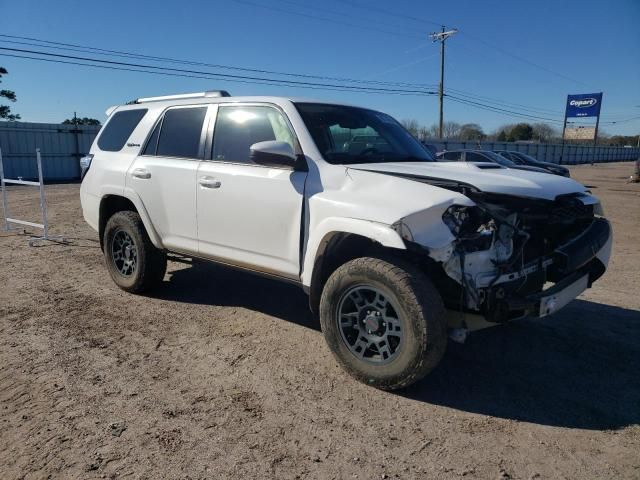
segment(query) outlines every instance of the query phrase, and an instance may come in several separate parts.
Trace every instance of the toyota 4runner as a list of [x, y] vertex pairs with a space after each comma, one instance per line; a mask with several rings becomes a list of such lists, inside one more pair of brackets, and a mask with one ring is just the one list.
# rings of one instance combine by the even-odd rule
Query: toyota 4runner
[[108, 120], [82, 163], [81, 201], [85, 220], [98, 231], [108, 270], [118, 287], [138, 294], [159, 284], [165, 275], [168, 254], [208, 260], [300, 285], [309, 296], [311, 310], [318, 313], [326, 341], [340, 364], [357, 379], [382, 389], [397, 389], [415, 382], [433, 369], [444, 355], [448, 335], [461, 340], [468, 330], [529, 316], [540, 317], [556, 312], [604, 274], [610, 256], [612, 233], [599, 201], [578, 182], [555, 175], [508, 169], [496, 164], [467, 162], [435, 162], [431, 154], [391, 116], [368, 109], [324, 102], [275, 97], [231, 97], [224, 91], [139, 99], [107, 110]]

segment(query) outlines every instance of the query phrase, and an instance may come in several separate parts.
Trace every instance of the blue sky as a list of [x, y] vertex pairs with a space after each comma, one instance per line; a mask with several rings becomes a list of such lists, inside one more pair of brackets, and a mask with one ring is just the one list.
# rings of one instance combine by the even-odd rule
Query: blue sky
[[[426, 38], [441, 23], [461, 31], [447, 42], [446, 87], [484, 98], [476, 101], [495, 105], [495, 101], [524, 105], [530, 114], [562, 120], [566, 94], [604, 91], [602, 129], [611, 134], [640, 134], [640, 119], [613, 124], [607, 123], [640, 116], [640, 1], [634, 0], [446, 1], [384, 0], [303, 0], [113, 1], [105, 2], [0, 0], [0, 33], [110, 49], [235, 66], [318, 75], [395, 82], [437, 84], [439, 80], [439, 47]], [[232, 83], [228, 81], [169, 77], [32, 61], [0, 56], [0, 65], [10, 70], [1, 87], [15, 90], [19, 101], [11, 107], [27, 121], [60, 122], [74, 113], [104, 119], [105, 108], [137, 97], [224, 88], [237, 95], [290, 95], [337, 100], [384, 110], [399, 119], [413, 118], [426, 125], [437, 122], [437, 97], [397, 96]], [[445, 120], [480, 123], [488, 132], [519, 119], [457, 103], [445, 101]], [[38, 47], [10, 44], [0, 37], [0, 47], [46, 50]], [[520, 107], [501, 105], [511, 111]]]

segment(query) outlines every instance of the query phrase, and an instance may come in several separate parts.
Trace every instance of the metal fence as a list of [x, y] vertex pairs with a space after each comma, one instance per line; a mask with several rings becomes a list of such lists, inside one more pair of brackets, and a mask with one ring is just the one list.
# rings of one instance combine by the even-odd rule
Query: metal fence
[[43, 174], [45, 181], [66, 181], [79, 179], [80, 175], [79, 158], [89, 152], [90, 147], [100, 128], [99, 126], [71, 125], [40, 123], [14, 122], [0, 122], [0, 146], [3, 156], [5, 177], [20, 178], [27, 180], [38, 178], [37, 164], [35, 154], [36, 148], [41, 149]]
[[640, 156], [640, 148], [633, 148], [606, 146], [598, 146], [564, 145], [558, 144], [524, 143], [473, 141], [466, 142], [446, 141], [426, 141], [436, 147], [438, 151], [445, 150], [465, 149], [500, 150], [519, 151], [530, 155], [542, 161], [572, 165], [572, 164], [597, 163], [621, 161], [636, 161]]
[[[34, 149], [40, 148], [42, 155], [43, 173], [45, 181], [66, 181], [78, 179], [80, 175], [79, 158], [89, 152], [91, 144], [99, 131], [100, 126], [81, 126], [57, 124], [17, 122], [0, 122], [0, 145], [4, 158], [5, 176], [12, 178], [34, 179], [38, 177]], [[640, 149], [603, 146], [594, 147], [590, 146], [564, 145], [564, 152], [561, 144], [486, 142], [432, 141], [438, 150], [450, 150], [464, 148], [479, 148], [489, 150], [517, 150], [531, 155], [543, 161], [559, 163], [562, 155], [562, 164], [592, 163], [637, 160], [640, 156]]]

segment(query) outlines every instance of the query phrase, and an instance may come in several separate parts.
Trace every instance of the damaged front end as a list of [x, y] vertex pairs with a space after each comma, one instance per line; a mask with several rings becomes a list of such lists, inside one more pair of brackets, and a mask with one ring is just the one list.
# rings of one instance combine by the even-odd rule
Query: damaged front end
[[475, 191], [467, 191], [466, 196], [474, 202], [474, 206], [453, 205], [444, 212], [442, 220], [456, 239], [447, 249], [446, 259], [440, 251], [431, 256], [441, 267], [439, 286], [447, 307], [452, 310], [479, 313], [489, 322], [501, 323], [526, 316], [546, 316], [560, 309], [587, 288], [604, 273], [611, 249], [611, 229], [596, 198], [586, 193], [576, 193], [558, 196], [554, 201]]

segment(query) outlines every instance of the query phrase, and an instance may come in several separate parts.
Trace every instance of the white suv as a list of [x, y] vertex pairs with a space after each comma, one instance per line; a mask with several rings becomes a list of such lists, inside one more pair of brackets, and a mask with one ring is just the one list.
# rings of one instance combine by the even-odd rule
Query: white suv
[[526, 316], [544, 316], [558, 310], [599, 278], [606, 270], [611, 248], [611, 229], [598, 201], [580, 183], [555, 175], [507, 169], [495, 164], [433, 161], [432, 155], [391, 116], [368, 109], [324, 102], [275, 97], [230, 97], [224, 91], [142, 99], [107, 110], [109, 118], [83, 162], [81, 200], [85, 219], [99, 234], [107, 265], [114, 282], [125, 291], [140, 293], [163, 281], [168, 253], [209, 260], [300, 285], [309, 294], [311, 310], [318, 312], [326, 341], [342, 366], [359, 380], [383, 389], [402, 388], [430, 372], [444, 355], [448, 332], [463, 336], [478, 325], [502, 323]]

